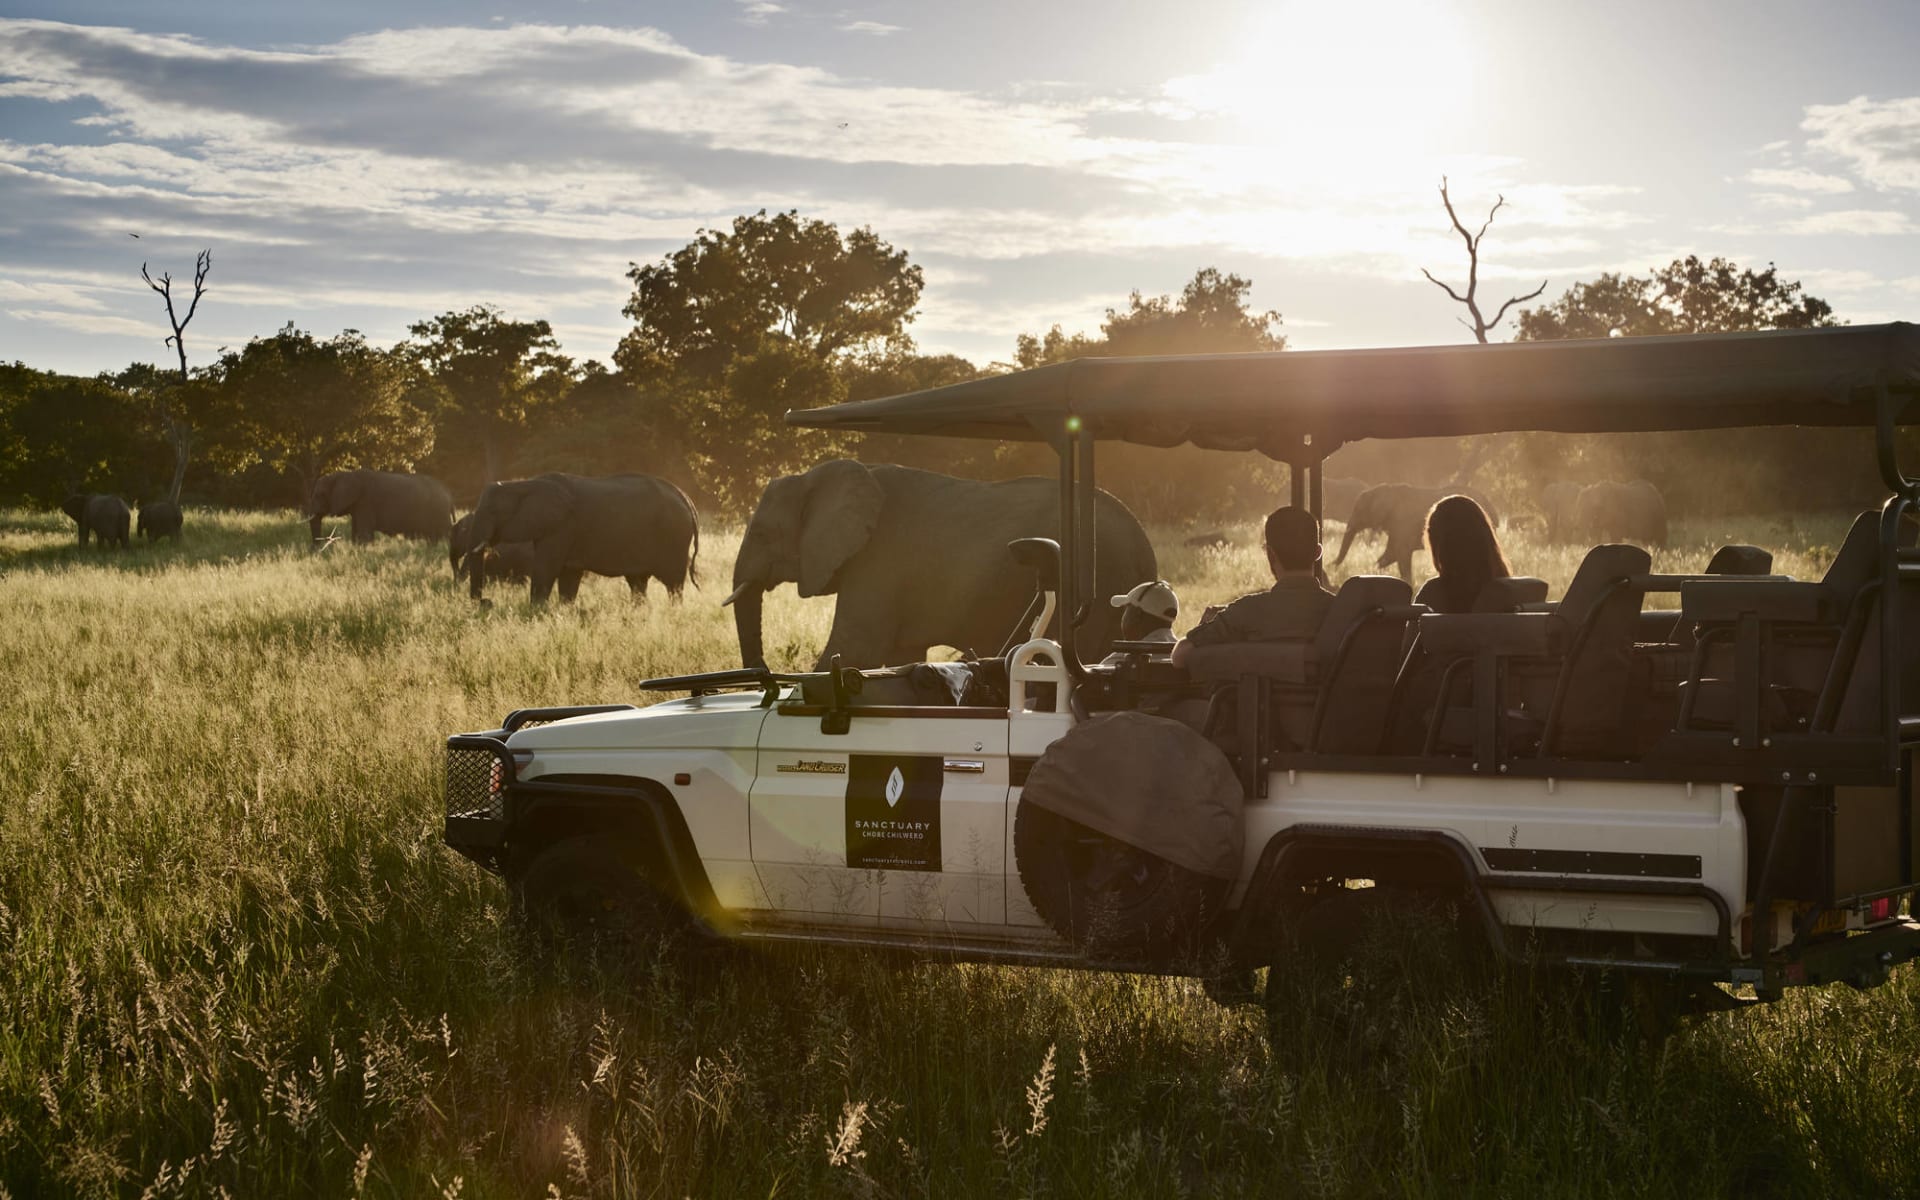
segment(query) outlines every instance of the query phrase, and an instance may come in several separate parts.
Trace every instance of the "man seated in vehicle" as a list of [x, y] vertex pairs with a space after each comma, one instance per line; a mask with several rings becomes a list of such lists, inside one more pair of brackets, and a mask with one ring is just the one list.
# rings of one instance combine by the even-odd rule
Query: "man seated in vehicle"
[[[1110, 597], [1110, 606], [1121, 609], [1119, 640], [1165, 644], [1166, 650], [1155, 650], [1156, 655], [1169, 652], [1177, 640], [1170, 626], [1178, 616], [1179, 606], [1177, 595], [1165, 580], [1142, 582], [1125, 594]], [[1117, 666], [1129, 656], [1127, 651], [1115, 651], [1104, 659], [1102, 665]]]
[[1276, 581], [1271, 589], [1239, 597], [1211, 619], [1205, 619], [1174, 646], [1171, 659], [1175, 666], [1185, 666], [1195, 646], [1313, 637], [1334, 600], [1333, 594], [1323, 583], [1319, 567], [1322, 551], [1316, 519], [1307, 510], [1289, 506], [1277, 509], [1266, 518], [1264, 537], [1268, 563]]

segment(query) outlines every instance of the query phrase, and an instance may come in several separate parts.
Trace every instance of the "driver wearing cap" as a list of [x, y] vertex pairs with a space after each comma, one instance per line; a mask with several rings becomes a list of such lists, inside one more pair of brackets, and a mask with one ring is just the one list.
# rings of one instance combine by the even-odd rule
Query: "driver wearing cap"
[[[1164, 579], [1137, 584], [1127, 594], [1111, 596], [1110, 606], [1121, 609], [1120, 640], [1164, 643], [1170, 651], [1176, 640], [1171, 627], [1179, 612], [1178, 598], [1171, 586]], [[1116, 651], [1103, 660], [1103, 665], [1117, 665], [1128, 657], [1126, 652]]]

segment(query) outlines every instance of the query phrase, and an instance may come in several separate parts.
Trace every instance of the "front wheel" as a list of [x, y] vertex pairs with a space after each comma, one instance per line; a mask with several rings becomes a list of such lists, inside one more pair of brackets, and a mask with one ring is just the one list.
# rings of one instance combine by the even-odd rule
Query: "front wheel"
[[679, 932], [685, 921], [674, 905], [647, 880], [637, 848], [628, 842], [598, 834], [572, 837], [551, 844], [538, 852], [513, 886], [515, 907], [537, 935], [631, 947]]

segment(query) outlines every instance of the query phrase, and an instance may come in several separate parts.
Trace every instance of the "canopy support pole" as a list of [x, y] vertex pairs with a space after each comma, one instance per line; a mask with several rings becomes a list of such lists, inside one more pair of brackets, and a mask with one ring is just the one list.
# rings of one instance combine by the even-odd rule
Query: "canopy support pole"
[[1080, 606], [1072, 613], [1069, 630], [1076, 630], [1089, 619], [1094, 606], [1105, 599], [1098, 594], [1097, 579], [1098, 533], [1096, 521], [1095, 440], [1090, 431], [1077, 427], [1069, 433], [1076, 443], [1078, 463], [1075, 473], [1076, 501], [1075, 531], [1078, 542], [1075, 559], [1080, 571], [1078, 593]]

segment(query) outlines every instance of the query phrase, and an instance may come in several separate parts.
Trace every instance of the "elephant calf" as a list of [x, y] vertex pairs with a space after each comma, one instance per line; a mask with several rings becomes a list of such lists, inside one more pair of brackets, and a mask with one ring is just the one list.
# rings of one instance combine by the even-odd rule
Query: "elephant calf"
[[562, 603], [573, 601], [584, 573], [624, 577], [634, 597], [643, 597], [649, 580], [658, 578], [676, 598], [690, 578], [697, 584], [696, 565], [699, 545], [697, 515], [686, 494], [668, 481], [639, 473], [595, 478], [556, 473], [532, 479], [493, 483], [485, 489], [459, 540], [468, 548], [464, 562], [473, 598], [482, 600], [489, 556], [477, 552], [491, 547], [499, 561], [517, 564], [529, 581], [529, 602], [544, 604], [558, 583]]
[[91, 533], [102, 548], [111, 543], [125, 549], [130, 543], [131, 509], [123, 499], [115, 495], [74, 493], [63, 502], [62, 509], [77, 523], [79, 547], [86, 547]]
[[168, 538], [178, 544], [183, 526], [183, 515], [178, 504], [170, 500], [155, 500], [141, 505], [138, 513], [137, 532], [150, 543], [161, 538]]

